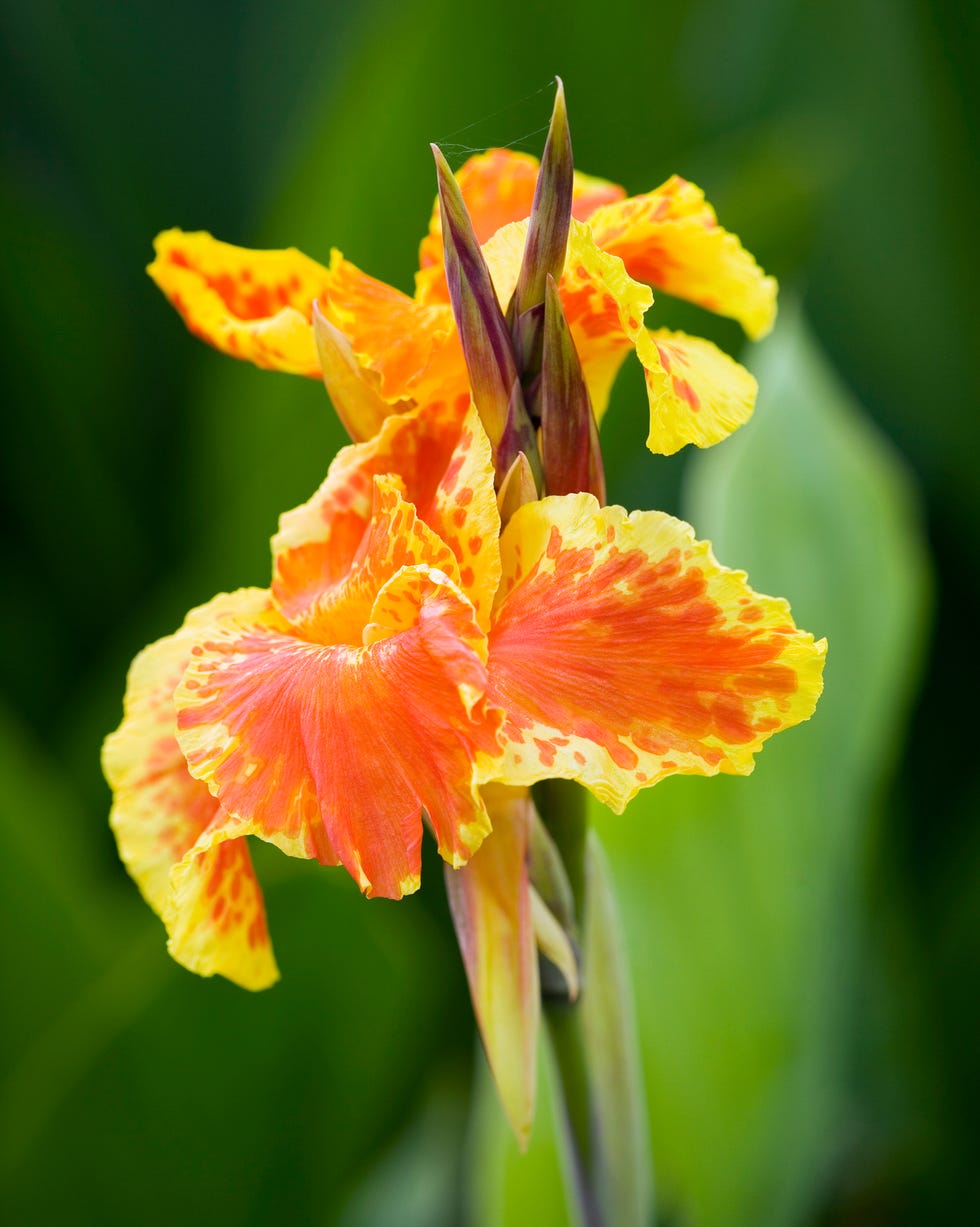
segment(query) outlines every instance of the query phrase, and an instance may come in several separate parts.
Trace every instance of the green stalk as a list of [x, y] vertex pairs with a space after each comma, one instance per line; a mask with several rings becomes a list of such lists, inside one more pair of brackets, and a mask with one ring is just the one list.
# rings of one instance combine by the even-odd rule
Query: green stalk
[[566, 1178], [583, 1227], [647, 1227], [653, 1221], [652, 1183], [643, 1088], [625, 947], [608, 868], [596, 835], [588, 829], [584, 790], [569, 781], [552, 780], [535, 787], [535, 801], [548, 830], [563, 859], [573, 897], [582, 953], [582, 990], [578, 1000], [545, 999], [544, 1014], [551, 1043], [566, 1153]]

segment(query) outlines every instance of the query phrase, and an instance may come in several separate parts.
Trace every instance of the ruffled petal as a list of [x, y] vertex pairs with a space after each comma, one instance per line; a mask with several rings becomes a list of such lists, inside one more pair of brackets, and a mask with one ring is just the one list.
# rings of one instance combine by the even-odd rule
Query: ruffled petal
[[[176, 714], [173, 697], [201, 629], [192, 616], [180, 631], [149, 646], [135, 658], [129, 674], [123, 723], [106, 740], [103, 752], [104, 773], [114, 793], [110, 820], [122, 859], [149, 904], [166, 922], [171, 953], [182, 964], [202, 975], [220, 974], [249, 989], [264, 988], [279, 978], [266, 927], [264, 904], [244, 837], [232, 837], [228, 816], [204, 784], [191, 776], [176, 740]], [[224, 841], [221, 853], [207, 851], [217, 832]], [[189, 911], [182, 904], [190, 894], [198, 901]]]
[[222, 352], [252, 362], [260, 367], [320, 378], [320, 370], [311, 325], [312, 303], [326, 296], [331, 278], [327, 269], [295, 249], [256, 251], [223, 243], [205, 232], [187, 233], [173, 228], [160, 234], [154, 242], [156, 257], [146, 270], [186, 322], [190, 331]]
[[724, 439], [752, 415], [758, 387], [753, 376], [743, 367], [706, 340], [662, 329], [654, 332], [645, 332], [638, 338], [637, 351], [643, 365], [650, 406], [650, 430], [646, 446], [656, 454], [670, 455], [689, 443], [705, 448]]
[[355, 358], [371, 376], [381, 398], [394, 407], [408, 398], [418, 404], [465, 405], [469, 400], [469, 384], [465, 362], [449, 302], [426, 305], [367, 275], [334, 250], [331, 260], [329, 296], [319, 304], [325, 316], [347, 339]]
[[302, 638], [260, 592], [236, 593], [240, 607], [216, 609], [211, 633], [194, 647], [192, 661], [176, 694], [179, 741], [192, 775], [205, 781], [225, 809], [255, 833], [295, 856], [338, 857], [366, 893], [396, 898], [418, 888], [423, 806], [446, 860], [464, 864], [490, 828], [475, 781], [474, 756], [494, 753], [499, 716], [485, 709], [485, 638], [464, 595], [443, 573], [424, 567], [404, 567], [382, 588], [371, 611], [362, 646], [324, 645]]
[[[570, 231], [564, 271], [558, 286], [562, 304], [583, 370], [595, 415], [599, 420], [607, 407], [610, 389], [626, 355], [634, 348], [641, 333], [643, 318], [653, 299], [649, 288], [633, 280], [627, 273], [621, 260], [600, 250], [592, 239], [588, 226], [573, 220]], [[506, 309], [517, 283], [527, 231], [527, 221], [503, 227], [483, 248], [501, 307]]]
[[360, 645], [380, 590], [403, 567], [422, 565], [435, 569], [458, 584], [459, 575], [454, 552], [417, 516], [415, 508], [402, 497], [402, 483], [397, 477], [387, 475], [374, 477], [374, 506], [371, 520], [346, 575], [332, 586], [320, 585], [309, 605], [291, 620], [293, 627], [317, 643]]
[[486, 628], [500, 576], [499, 524], [489, 443], [474, 408], [428, 406], [387, 419], [377, 437], [342, 450], [331, 465], [327, 478], [311, 500], [283, 516], [273, 544], [274, 564], [273, 592], [284, 614], [293, 621], [303, 621], [325, 592], [342, 581], [351, 568], [369, 524], [373, 505], [373, 478], [390, 473], [400, 478], [406, 500], [414, 506], [418, 515], [452, 551], [458, 570], [448, 569], [474, 607], [479, 624]]
[[482, 1040], [506, 1115], [522, 1148], [527, 1145], [534, 1113], [536, 1091], [537, 1043], [540, 1020], [540, 988], [530, 885], [527, 870], [527, 849], [531, 802], [527, 791], [492, 785], [483, 790], [494, 830], [466, 866], [457, 870], [446, 868], [447, 892]]
[[757, 339], [769, 332], [775, 319], [777, 285], [773, 278], [766, 276], [735, 236], [718, 226], [716, 216], [699, 188], [675, 175], [653, 192], [599, 207], [588, 220], [596, 243], [604, 250], [622, 258], [631, 277], [740, 322], [751, 339]]
[[234, 832], [245, 828], [233, 823], [222, 810], [219, 818], [171, 871], [171, 887], [163, 915], [169, 936], [168, 949], [178, 962], [201, 976], [220, 974], [247, 989], [267, 988], [280, 977], [272, 956], [262, 897], [253, 870], [245, 836]]
[[[537, 158], [517, 151], [497, 148], [472, 157], [465, 162], [456, 175], [477, 239], [482, 245], [504, 225], [527, 218], [530, 214], [540, 162]], [[420, 270], [416, 278], [416, 297], [422, 302], [449, 302], [443, 268], [443, 244], [438, 200], [433, 209], [428, 233], [420, 245], [419, 256]], [[623, 199], [626, 191], [617, 185], [576, 171], [574, 176], [572, 216], [583, 221], [600, 205]]]
[[786, 601], [756, 594], [747, 584], [745, 574], [719, 566], [708, 543], [696, 541], [691, 527], [664, 514], [601, 507], [589, 494], [546, 499], [519, 509], [502, 537], [504, 575], [490, 639], [488, 699], [506, 710], [503, 764], [487, 764], [485, 777], [516, 785], [551, 776], [577, 779], [618, 812], [640, 788], [671, 774], [749, 773], [756, 750], [774, 733], [810, 717], [819, 695], [825, 643], [795, 628]]

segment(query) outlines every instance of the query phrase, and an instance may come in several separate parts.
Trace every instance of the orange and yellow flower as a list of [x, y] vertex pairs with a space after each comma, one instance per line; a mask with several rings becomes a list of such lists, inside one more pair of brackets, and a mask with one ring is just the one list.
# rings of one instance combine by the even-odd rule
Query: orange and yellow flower
[[742, 574], [720, 566], [688, 526], [664, 514], [600, 506], [590, 494], [546, 498], [520, 507], [501, 534], [489, 445], [475, 410], [448, 407], [391, 416], [374, 439], [344, 448], [312, 500], [284, 516], [275, 540], [272, 588], [223, 595], [191, 613], [180, 632], [147, 648], [132, 666], [123, 725], [107, 741], [104, 764], [116, 796], [112, 820], [124, 859], [169, 930], [173, 955], [195, 969], [259, 988], [275, 975], [244, 837], [253, 834], [292, 854], [346, 867], [366, 894], [398, 897], [418, 887], [423, 816], [448, 864], [467, 863], [492, 827], [480, 787], [493, 782], [522, 787], [549, 776], [577, 779], [618, 812], [639, 789], [673, 773], [749, 772], [755, 752], [771, 734], [809, 717], [819, 694], [823, 646], [795, 628], [785, 602], [753, 593]]
[[263, 367], [323, 378], [354, 443], [339, 453], [315, 496], [280, 518], [270, 587], [219, 595], [138, 656], [130, 672], [122, 724], [105, 742], [104, 767], [114, 795], [111, 819], [123, 860], [167, 928], [171, 953], [188, 968], [259, 990], [278, 977], [246, 837], [255, 836], [292, 855], [344, 866], [365, 894], [398, 898], [419, 888], [424, 830], [436, 838], [477, 1017], [505, 1108], [519, 1138], [526, 1138], [533, 1110], [540, 994], [538, 950], [561, 972], [571, 998], [579, 988], [572, 909], [540, 896], [529, 863], [549, 841], [528, 789], [547, 777], [577, 781], [618, 813], [639, 790], [673, 774], [749, 773], [766, 738], [811, 716], [820, 693], [825, 643], [795, 627], [786, 601], [754, 593], [743, 573], [723, 567], [688, 525], [662, 513], [605, 506], [596, 426], [623, 358], [634, 349], [645, 368], [654, 452], [720, 440], [752, 412], [754, 380], [707, 341], [645, 326], [653, 286], [738, 319], [753, 337], [772, 324], [776, 289], [691, 185], [675, 177], [653, 193], [627, 200], [621, 187], [573, 172], [560, 89], [537, 197], [537, 160], [499, 149], [468, 161], [457, 182], [438, 156], [441, 199], [423, 243], [414, 298], [370, 278], [334, 251], [327, 268], [296, 251], [252, 252], [179, 230], [160, 234], [151, 273], [194, 332], [222, 350]]
[[[719, 226], [714, 212], [699, 188], [675, 175], [651, 193], [629, 198], [619, 186], [576, 172], [572, 204], [573, 219], [559, 291], [598, 420], [604, 413], [613, 381], [627, 355], [635, 350], [644, 368], [650, 411], [649, 448], [668, 455], [691, 443], [704, 447], [719, 441], [749, 418], [754, 405], [757, 384], [747, 371], [710, 342], [662, 327], [648, 328], [644, 319], [653, 302], [652, 287], [739, 321], [753, 340], [766, 334], [775, 319], [776, 286], [734, 236]], [[190, 330], [224, 352], [267, 368], [325, 378], [336, 407], [355, 440], [372, 436], [385, 415], [417, 405], [469, 403], [469, 382], [446, 286], [438, 206], [422, 244], [414, 297], [367, 276], [335, 250], [327, 267], [294, 250], [253, 251], [219, 242], [207, 234], [170, 230], [159, 235], [150, 274], [183, 317]], [[499, 148], [469, 159], [458, 172], [458, 181], [503, 308], [507, 306], [518, 277], [538, 168], [532, 156]], [[311, 322], [316, 301], [348, 360], [321, 364]]]

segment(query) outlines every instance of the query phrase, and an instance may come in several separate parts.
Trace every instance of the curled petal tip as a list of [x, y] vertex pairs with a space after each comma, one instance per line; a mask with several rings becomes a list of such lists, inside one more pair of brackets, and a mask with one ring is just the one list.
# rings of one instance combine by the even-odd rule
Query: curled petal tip
[[368, 439], [377, 433], [386, 418], [400, 408], [407, 408], [411, 402], [388, 404], [380, 395], [370, 373], [359, 363], [347, 336], [329, 321], [320, 308], [319, 301], [315, 299], [312, 309], [313, 334], [324, 383], [338, 416], [354, 441]]

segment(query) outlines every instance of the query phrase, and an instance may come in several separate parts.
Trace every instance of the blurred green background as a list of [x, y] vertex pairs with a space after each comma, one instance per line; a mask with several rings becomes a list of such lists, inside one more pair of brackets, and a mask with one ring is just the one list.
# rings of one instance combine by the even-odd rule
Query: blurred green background
[[[125, 670], [133, 654], [218, 590], [268, 582], [268, 542], [278, 515], [314, 490], [342, 436], [319, 386], [232, 363], [193, 341], [143, 273], [154, 233], [173, 224], [251, 246], [298, 246], [323, 260], [334, 243], [365, 270], [408, 289], [434, 191], [428, 140], [441, 140], [457, 166], [469, 150], [500, 143], [539, 152], [555, 71], [566, 81], [577, 165], [643, 192], [676, 171], [694, 180], [782, 286], [781, 324], [747, 360], [763, 384], [754, 422], [711, 453], [662, 460], [643, 452], [645, 404], [638, 368], [625, 371], [603, 428], [613, 500], [682, 513], [761, 589], [790, 596], [799, 623], [831, 640], [826, 693], [814, 720], [768, 746], [751, 780], [672, 780], [638, 799], [623, 818], [595, 814], [619, 886], [636, 991], [660, 1222], [697, 1227], [976, 1223], [980, 842], [971, 647], [977, 619], [972, 564], [979, 554], [975, 222], [978, 176], [966, 115], [976, 114], [978, 11], [968, 0], [713, 0], [530, 7], [516, 0], [472, 7], [442, 0], [304, 2], [5, 0], [2, 60], [3, 379], [2, 734], [0, 1212], [7, 1223], [151, 1224], [556, 1225], [566, 1222], [546, 1095], [529, 1156], [517, 1160], [486, 1082], [436, 863], [420, 895], [399, 904], [363, 901], [347, 876], [256, 850], [284, 981], [261, 996], [193, 977], [168, 960], [161, 930], [114, 857], [98, 745], [119, 720]], [[736, 327], [660, 298], [656, 319], [740, 348]]]

